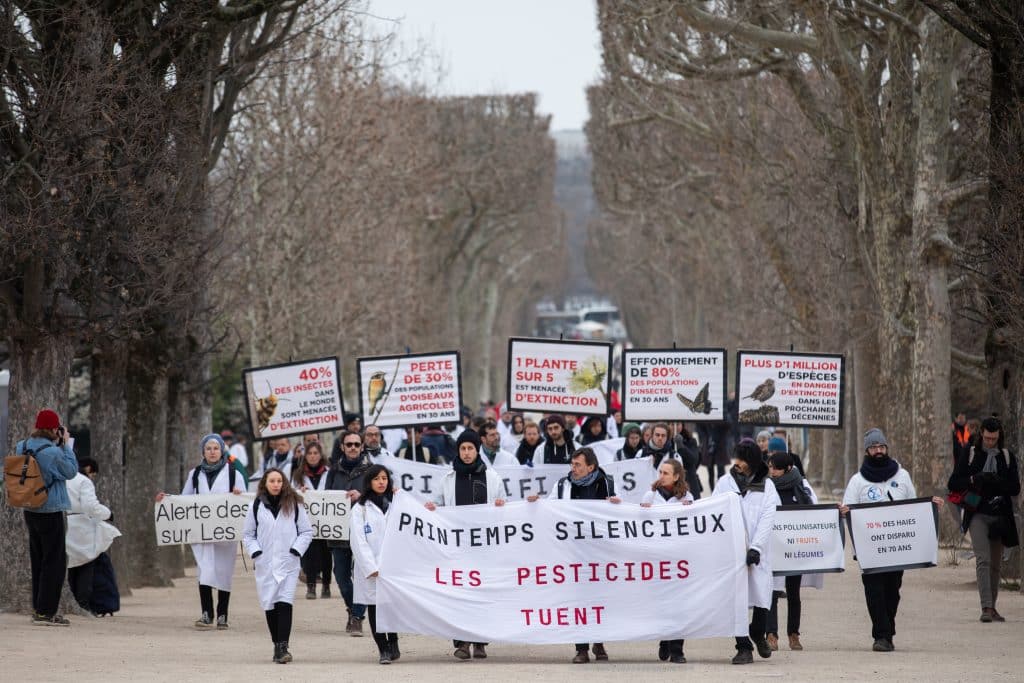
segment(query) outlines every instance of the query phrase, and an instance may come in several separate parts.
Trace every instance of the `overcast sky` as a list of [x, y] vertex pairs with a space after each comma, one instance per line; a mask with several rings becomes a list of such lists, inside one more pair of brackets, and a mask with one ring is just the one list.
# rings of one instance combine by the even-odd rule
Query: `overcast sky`
[[420, 42], [428, 44], [441, 58], [446, 75], [442, 91], [447, 94], [484, 94], [531, 91], [538, 93], [540, 111], [553, 115], [551, 130], [580, 130], [588, 116], [584, 88], [598, 78], [600, 65], [600, 48], [593, 0], [370, 0], [370, 10], [374, 15], [400, 20], [396, 31], [401, 43], [410, 46]]

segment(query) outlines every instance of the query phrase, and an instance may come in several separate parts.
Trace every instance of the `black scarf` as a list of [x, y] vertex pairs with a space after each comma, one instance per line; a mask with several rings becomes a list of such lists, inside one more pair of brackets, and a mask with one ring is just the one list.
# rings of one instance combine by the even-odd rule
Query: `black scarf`
[[281, 500], [281, 495], [273, 496], [268, 493], [261, 497], [264, 505], [273, 515], [276, 519], [280, 510]]
[[343, 456], [337, 465], [342, 469], [350, 472], [363, 464], [368, 462], [366, 455], [361, 453], [358, 458], [353, 459]]
[[473, 463], [467, 464], [463, 462], [461, 458], [457, 456], [453, 462], [453, 469], [455, 473], [455, 505], [464, 505], [481, 504], [487, 502], [486, 462], [479, 455]]
[[799, 470], [794, 467], [787, 472], [777, 477], [772, 478], [775, 487], [781, 497], [788, 492], [791, 492], [792, 497], [796, 500], [796, 505], [807, 505], [811, 504], [811, 498], [809, 493], [803, 485], [803, 477]]
[[282, 469], [285, 463], [286, 463], [291, 452], [287, 452], [283, 454], [279, 454], [275, 451], [271, 451], [266, 458], [264, 470], [265, 471], [272, 468]]
[[744, 496], [749, 492], [764, 492], [765, 488], [765, 478], [767, 475], [767, 466], [761, 463], [754, 472], [750, 475], [741, 474], [734, 465], [730, 470], [730, 473], [737, 485], [740, 495]]
[[537, 444], [530, 446], [524, 438], [520, 443], [515, 455], [521, 465], [525, 465], [532, 461], [534, 452], [536, 448]]
[[643, 446], [642, 457], [651, 456], [652, 458], [652, 466], [656, 469], [658, 468], [663, 460], [672, 453], [672, 441], [668, 440], [662, 448], [656, 449], [648, 444]]
[[364, 505], [368, 502], [372, 502], [383, 512], [387, 512], [388, 509], [393, 499], [393, 491], [389, 490], [383, 494], [379, 494], [371, 490], [361, 501]]
[[220, 460], [213, 464], [208, 463], [204, 456], [198, 468], [205, 474], [208, 486], [208, 488], [212, 490], [213, 484], [220, 472], [224, 467], [228, 460], [226, 456], [222, 456]]
[[575, 452], [575, 447], [571, 438], [571, 433], [566, 433], [565, 444], [559, 447], [554, 444], [553, 440], [549, 439], [545, 441], [544, 446], [545, 464], [562, 464], [566, 465], [570, 464], [572, 454]]
[[883, 457], [877, 458], [866, 456], [860, 470], [861, 475], [870, 482], [877, 483], [885, 481], [895, 476], [899, 469], [899, 463], [887, 455]]
[[658, 487], [656, 490], [662, 497], [666, 501], [670, 501], [675, 499], [676, 497], [673, 490], [662, 487]]
[[638, 452], [642, 452], [644, 445], [643, 440], [639, 441], [636, 447], [630, 447], [627, 434], [626, 440], [621, 450], [622, 455], [622, 459], [633, 459], [637, 456]]
[[478, 455], [476, 459], [473, 463], [467, 464], [460, 457], [456, 457], [453, 461], [452, 465], [457, 475], [466, 475], [478, 473], [485, 471], [486, 467], [486, 462]]

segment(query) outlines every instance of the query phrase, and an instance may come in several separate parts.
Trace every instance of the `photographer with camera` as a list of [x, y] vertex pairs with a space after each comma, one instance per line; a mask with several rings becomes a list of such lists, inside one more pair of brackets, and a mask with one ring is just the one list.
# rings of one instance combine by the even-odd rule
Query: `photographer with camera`
[[998, 418], [990, 417], [982, 421], [980, 442], [975, 439], [970, 448], [958, 455], [953, 473], [948, 482], [949, 491], [964, 491], [961, 504], [963, 508], [962, 531], [970, 533], [973, 550], [976, 557], [977, 582], [982, 610], [980, 622], [1006, 621], [995, 609], [1003, 548], [1018, 546], [1019, 539], [1014, 517], [1012, 497], [1019, 495], [1021, 489], [1018, 474], [1018, 463], [1014, 454], [1004, 447], [1004, 430]]
[[32, 584], [33, 625], [69, 626], [68, 620], [58, 613], [62, 587], [66, 576], [67, 562], [65, 539], [65, 513], [71, 509], [65, 482], [78, 475], [78, 465], [74, 453], [67, 444], [68, 435], [55, 411], [44, 409], [37, 414], [34, 431], [28, 439], [18, 442], [15, 453], [21, 455], [30, 450], [38, 464], [47, 492], [46, 500], [40, 507], [24, 509], [25, 522], [28, 529]]

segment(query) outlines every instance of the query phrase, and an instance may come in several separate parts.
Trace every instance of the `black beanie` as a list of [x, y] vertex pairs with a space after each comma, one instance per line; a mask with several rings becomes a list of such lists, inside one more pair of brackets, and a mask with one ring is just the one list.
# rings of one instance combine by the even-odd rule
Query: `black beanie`
[[743, 438], [735, 447], [733, 453], [733, 458], [746, 462], [751, 473], [757, 472], [759, 467], [763, 466], [763, 457], [759, 448], [754, 441], [748, 438]]
[[456, 446], [457, 450], [463, 443], [472, 443], [479, 454], [481, 446], [481, 440], [479, 435], [475, 430], [469, 429], [465, 429], [458, 437], [456, 441]]

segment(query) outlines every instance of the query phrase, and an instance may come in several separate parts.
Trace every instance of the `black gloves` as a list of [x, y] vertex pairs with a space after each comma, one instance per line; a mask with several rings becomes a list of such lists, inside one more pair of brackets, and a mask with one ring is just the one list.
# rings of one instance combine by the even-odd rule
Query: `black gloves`
[[753, 565], [758, 565], [760, 562], [760, 552], [757, 550], [752, 548], [748, 549], [746, 557], [746, 563], [748, 566]]
[[261, 555], [262, 555], [262, 550], [257, 550], [251, 557], [251, 559], [255, 560], [257, 558]]
[[301, 557], [301, 553], [298, 552], [295, 548], [291, 548], [290, 551], [294, 556], [302, 558]]

